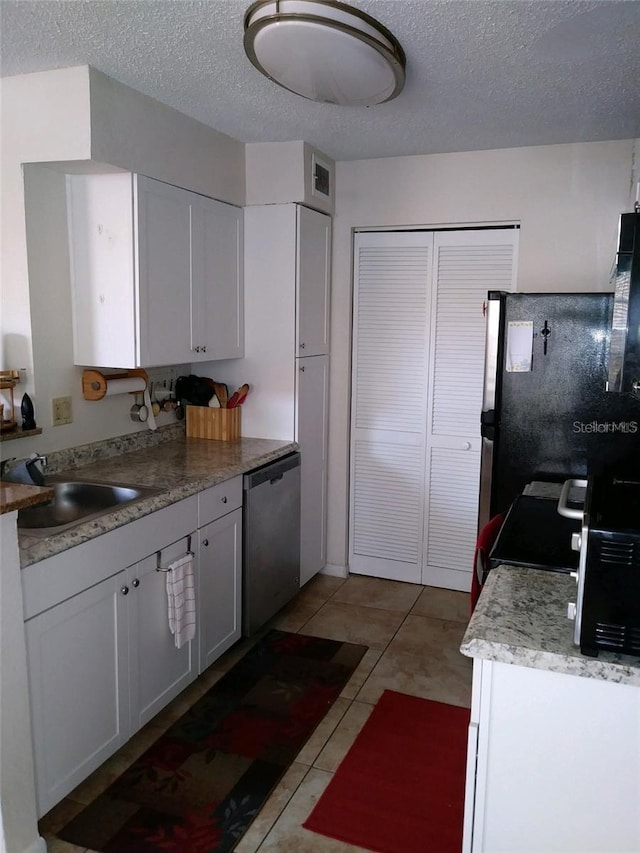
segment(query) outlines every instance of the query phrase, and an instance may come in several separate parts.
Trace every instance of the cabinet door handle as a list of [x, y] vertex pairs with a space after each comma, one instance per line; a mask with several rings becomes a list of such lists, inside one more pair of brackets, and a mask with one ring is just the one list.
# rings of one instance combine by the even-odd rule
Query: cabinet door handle
[[305, 349], [305, 344], [303, 341], [301, 344], [300, 342], [299, 348], [301, 349]]
[[194, 349], [194, 351], [199, 353], [200, 352], [200, 348], [199, 346], [195, 346]]
[[300, 372], [304, 372], [305, 371], [305, 367], [304, 365], [299, 367], [300, 371]]
[[205, 353], [206, 353], [207, 349], [206, 345], [202, 347], [201, 346], [201, 351]]
[[121, 594], [126, 595], [129, 593], [129, 589], [126, 585], [121, 588]]
[[138, 588], [140, 584], [140, 580], [138, 578], [134, 578], [132, 582], [132, 585], [134, 588]]
[[207, 539], [203, 539], [202, 542], [203, 546], [208, 547], [209, 543], [209, 540]]
[[225, 504], [228, 502], [227, 496], [225, 495], [224, 494], [221, 498], [221, 502]]

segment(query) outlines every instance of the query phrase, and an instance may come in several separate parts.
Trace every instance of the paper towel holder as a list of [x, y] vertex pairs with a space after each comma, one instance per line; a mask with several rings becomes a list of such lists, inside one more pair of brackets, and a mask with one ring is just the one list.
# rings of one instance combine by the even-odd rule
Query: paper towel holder
[[[94, 401], [100, 400], [106, 396], [109, 385], [113, 383], [117, 383], [121, 380], [129, 380], [138, 378], [144, 380], [144, 387], [131, 390], [127, 393], [139, 393], [144, 390], [148, 385], [148, 375], [145, 369], [140, 368], [136, 368], [115, 374], [105, 374], [96, 369], [87, 369], [83, 370], [82, 379], [82, 391], [85, 400]], [[127, 389], [123, 388], [121, 393], [126, 393]]]

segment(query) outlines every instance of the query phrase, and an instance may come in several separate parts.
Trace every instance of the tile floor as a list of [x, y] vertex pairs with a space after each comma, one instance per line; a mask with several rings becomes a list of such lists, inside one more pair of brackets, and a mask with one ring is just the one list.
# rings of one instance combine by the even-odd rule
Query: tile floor
[[[235, 849], [239, 853], [264, 853], [268, 851], [316, 853], [344, 853], [361, 849], [302, 829], [302, 825], [385, 688], [461, 706], [470, 707], [472, 663], [458, 651], [469, 613], [468, 594], [356, 575], [345, 580], [319, 574], [263, 630], [274, 628], [368, 645], [369, 649], [355, 673]], [[55, 838], [55, 832], [94, 798], [237, 661], [261, 635], [242, 641], [227, 653], [99, 769], [40, 821], [40, 831], [47, 841], [49, 853], [84, 853], [84, 849]]]

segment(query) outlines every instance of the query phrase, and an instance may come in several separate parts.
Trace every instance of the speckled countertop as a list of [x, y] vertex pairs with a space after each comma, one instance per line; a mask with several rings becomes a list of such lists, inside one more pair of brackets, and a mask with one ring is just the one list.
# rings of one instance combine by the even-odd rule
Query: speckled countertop
[[15, 483], [0, 482], [0, 514], [2, 514], [43, 503], [49, 500], [53, 497], [53, 492], [52, 488], [26, 485]]
[[576, 582], [569, 575], [536, 569], [527, 569], [510, 566], [501, 566], [490, 572], [462, 641], [461, 652], [467, 656], [636, 686], [640, 687], [640, 657], [603, 652], [596, 658], [583, 656], [573, 642], [574, 623], [566, 617], [567, 604], [576, 598]]
[[[68, 472], [69, 479], [95, 480], [103, 483], [132, 484], [158, 489], [158, 493], [104, 514], [97, 519], [80, 524], [72, 529], [45, 537], [29, 535], [27, 531], [19, 531], [20, 562], [23, 567], [47, 558], [224, 481], [268, 463], [298, 449], [296, 443], [268, 439], [244, 438], [230, 442], [188, 438], [181, 436], [170, 441], [92, 462]], [[56, 471], [57, 476], [66, 474]]]

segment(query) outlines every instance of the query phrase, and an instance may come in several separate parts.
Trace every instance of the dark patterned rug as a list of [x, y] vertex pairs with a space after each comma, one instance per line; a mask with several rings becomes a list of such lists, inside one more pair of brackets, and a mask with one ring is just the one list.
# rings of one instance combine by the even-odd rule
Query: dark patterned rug
[[254, 647], [144, 753], [110, 787], [60, 831], [57, 837], [79, 846], [106, 853], [148, 853], [153, 850], [174, 853], [222, 853], [233, 849], [297, 754], [337, 698], [366, 651], [367, 647], [273, 630]]

